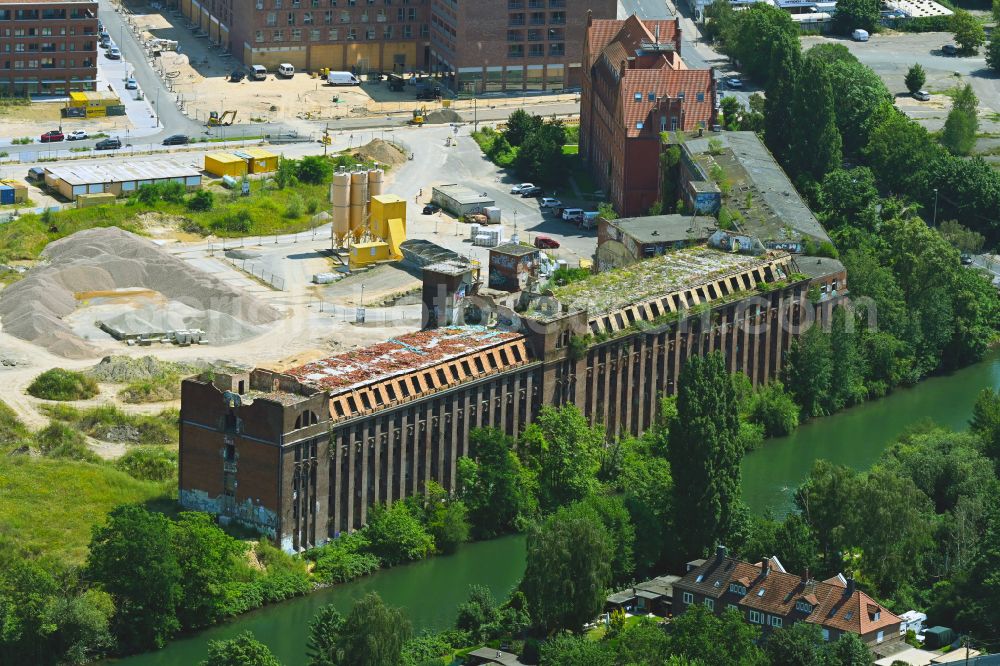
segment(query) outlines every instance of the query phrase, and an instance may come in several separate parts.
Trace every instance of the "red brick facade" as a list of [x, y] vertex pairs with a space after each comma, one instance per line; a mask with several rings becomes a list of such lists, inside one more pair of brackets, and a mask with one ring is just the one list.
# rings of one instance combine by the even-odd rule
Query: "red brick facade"
[[643, 215], [659, 197], [660, 133], [677, 130], [689, 131], [711, 127], [716, 120], [714, 70], [688, 70], [681, 57], [681, 32], [678, 20], [641, 21], [633, 16], [625, 20], [590, 20], [584, 42], [584, 66], [581, 102], [580, 154], [589, 166], [599, 186], [621, 216]]
[[0, 95], [17, 96], [41, 94], [46, 95], [67, 95], [70, 91], [93, 90], [96, 84], [98, 28], [96, 0], [70, 0], [55, 2], [33, 2], [26, 0], [0, 0]]
[[454, 76], [449, 86], [458, 92], [533, 91], [579, 88], [582, 84], [581, 69], [587, 12], [601, 18], [614, 18], [617, 10], [617, 0], [492, 0], [488, 2], [461, 2], [454, 0], [433, 0], [431, 15], [431, 70]]

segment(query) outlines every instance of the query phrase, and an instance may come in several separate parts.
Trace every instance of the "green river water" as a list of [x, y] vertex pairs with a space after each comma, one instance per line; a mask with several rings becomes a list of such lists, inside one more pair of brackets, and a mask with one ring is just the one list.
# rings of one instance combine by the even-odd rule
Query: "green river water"
[[[456, 555], [439, 557], [377, 573], [369, 577], [246, 614], [229, 623], [172, 642], [163, 650], [115, 661], [116, 666], [193, 666], [206, 656], [207, 641], [230, 638], [249, 628], [287, 666], [300, 666], [305, 663], [304, 652], [309, 620], [322, 605], [333, 603], [346, 614], [354, 600], [369, 592], [377, 592], [388, 604], [404, 608], [416, 630], [438, 630], [451, 625], [457, 605], [465, 600], [470, 583], [487, 585], [501, 599], [516, 585], [524, 571], [524, 536], [513, 536], [482, 543], [467, 544]], [[743, 494], [751, 509], [759, 513], [770, 507], [779, 517], [790, 509], [792, 492], [808, 473], [814, 460], [822, 458], [866, 470], [885, 448], [907, 426], [926, 417], [951, 428], [964, 428], [977, 394], [983, 387], [1000, 387], [1000, 353], [993, 352], [979, 364], [947, 376], [930, 379], [913, 388], [898, 391], [888, 397], [802, 426], [792, 436], [770, 440], [760, 449], [747, 456], [743, 464]]]

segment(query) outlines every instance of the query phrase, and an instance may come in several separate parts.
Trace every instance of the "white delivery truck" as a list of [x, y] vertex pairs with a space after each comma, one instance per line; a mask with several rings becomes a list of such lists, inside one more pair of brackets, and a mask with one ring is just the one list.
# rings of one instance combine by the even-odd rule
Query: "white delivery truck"
[[352, 73], [344, 71], [330, 71], [327, 76], [328, 83], [332, 85], [360, 85], [361, 81]]
[[861, 29], [855, 29], [852, 34], [852, 40], [860, 42], [867, 42], [870, 36], [868, 31]]

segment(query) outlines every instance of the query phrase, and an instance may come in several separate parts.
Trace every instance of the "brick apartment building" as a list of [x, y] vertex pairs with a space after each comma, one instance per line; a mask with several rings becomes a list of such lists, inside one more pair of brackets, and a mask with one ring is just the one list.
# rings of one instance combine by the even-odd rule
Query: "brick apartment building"
[[450, 76], [449, 88], [459, 92], [534, 91], [579, 88], [582, 84], [581, 68], [588, 12], [600, 18], [614, 18], [617, 10], [617, 0], [495, 0], [488, 2], [460, 2], [456, 0], [433, 0], [431, 11], [431, 70]]
[[65, 95], [72, 91], [94, 90], [96, 85], [98, 28], [97, 0], [62, 0], [56, 1], [0, 0], [0, 95], [18, 96], [29, 95]]
[[288, 0], [179, 0], [178, 5], [184, 16], [211, 40], [248, 65], [259, 64], [272, 69], [286, 62], [301, 70], [314, 70], [325, 67], [362, 73], [370, 71], [406, 71], [424, 68], [427, 62], [429, 27], [429, 0]]
[[747, 622], [760, 625], [765, 635], [777, 628], [787, 628], [797, 622], [819, 624], [825, 640], [835, 640], [845, 633], [856, 633], [871, 649], [881, 651], [880, 647], [900, 640], [900, 618], [856, 587], [853, 579], [838, 575], [823, 581], [817, 581], [809, 577], [808, 571], [802, 576], [786, 572], [777, 557], [767, 558], [758, 563], [748, 563], [728, 557], [725, 546], [719, 546], [715, 555], [708, 559], [690, 562], [684, 576], [673, 584], [673, 612], [678, 615], [694, 604], [703, 604], [718, 614], [730, 608], [738, 610]]
[[581, 102], [580, 153], [618, 213], [623, 216], [642, 215], [659, 199], [661, 132], [677, 130], [691, 131], [711, 127], [716, 119], [714, 70], [690, 70], [681, 59], [681, 32], [679, 20], [641, 20], [634, 15], [624, 20], [588, 19], [583, 58], [584, 65]]
[[446, 78], [448, 87], [465, 92], [556, 90], [581, 86], [582, 45], [588, 9], [601, 18], [616, 15], [616, 0], [498, 0], [494, 2], [458, 2], [454, 0], [242, 0], [192, 0], [179, 0], [178, 6], [189, 22], [246, 64], [260, 64], [272, 69], [284, 61], [306, 71], [324, 67], [361, 73], [417, 70], [432, 71]]

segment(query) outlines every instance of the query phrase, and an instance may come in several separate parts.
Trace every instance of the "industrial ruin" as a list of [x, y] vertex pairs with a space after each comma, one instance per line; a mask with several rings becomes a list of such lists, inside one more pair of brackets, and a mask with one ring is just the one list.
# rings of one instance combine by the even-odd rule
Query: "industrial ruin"
[[[746, 373], [756, 386], [777, 376], [799, 328], [829, 318], [833, 306], [846, 294], [846, 272], [837, 260], [796, 256], [777, 250], [762, 250], [759, 245], [742, 253], [699, 244], [561, 286], [542, 285], [529, 247], [510, 245], [492, 248], [488, 275], [481, 275], [479, 267], [448, 260], [423, 266], [425, 329], [280, 372], [261, 369], [184, 380], [182, 392], [179, 493], [181, 504], [259, 529], [289, 553], [312, 547], [365, 524], [369, 507], [420, 493], [432, 479], [449, 490], [455, 488], [457, 459], [475, 455], [468, 442], [471, 429], [490, 426], [518, 435], [544, 406], [576, 405], [591, 423], [603, 424], [611, 438], [622, 432], [641, 433], [655, 421], [660, 396], [674, 394], [681, 369], [688, 357], [720, 350], [730, 371]], [[336, 193], [334, 241], [364, 237], [363, 214], [352, 212], [350, 191]], [[356, 176], [360, 187], [371, 186], [370, 174]], [[378, 230], [393, 234], [392, 219]], [[354, 188], [353, 174], [338, 179]]]

